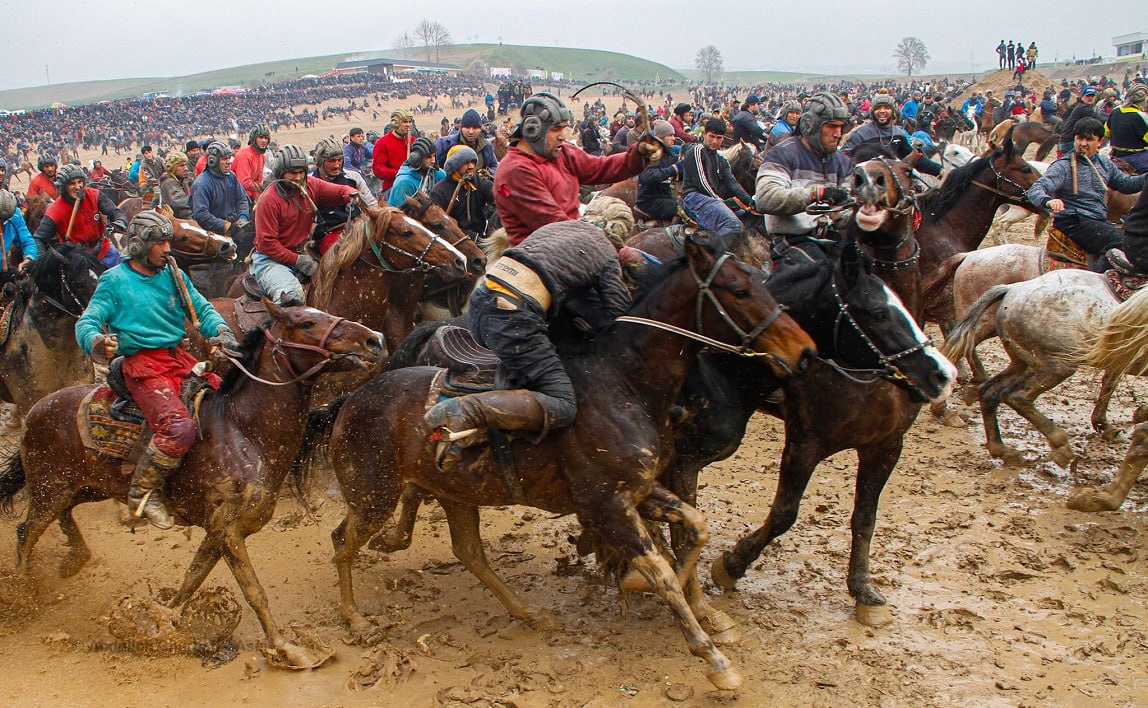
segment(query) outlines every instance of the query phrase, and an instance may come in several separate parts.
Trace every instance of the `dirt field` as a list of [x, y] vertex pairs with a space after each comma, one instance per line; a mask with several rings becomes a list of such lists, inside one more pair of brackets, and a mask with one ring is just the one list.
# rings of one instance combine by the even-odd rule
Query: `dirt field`
[[[513, 588], [566, 621], [565, 631], [538, 632], [508, 618], [501, 606], [452, 556], [443, 515], [434, 505], [424, 509], [412, 550], [391, 556], [366, 551], [355, 576], [361, 605], [378, 616], [387, 640], [374, 647], [344, 645], [329, 535], [342, 514], [332, 501], [310, 520], [289, 497], [248, 546], [279, 622], [312, 633], [337, 651], [334, 659], [318, 670], [295, 673], [270, 668], [260, 654], [262, 634], [250, 609], [243, 603], [236, 660], [211, 669], [186, 646], [151, 651], [111, 636], [108, 618], [121, 599], [177, 586], [201, 536], [200, 530], [162, 532], [120, 524], [121, 506], [108, 502], [81, 507], [75, 514], [95, 554], [91, 564], [66, 581], [55, 572], [66, 547], [55, 527], [39, 543], [30, 579], [11, 576], [16, 519], [0, 516], [0, 703], [12, 705], [506, 705], [510, 706], [799, 705], [1142, 705], [1148, 702], [1148, 559], [1140, 555], [1148, 538], [1148, 486], [1138, 485], [1120, 512], [1092, 515], [1066, 510], [1064, 498], [1073, 485], [1106, 482], [1125, 451], [1126, 441], [1105, 442], [1090, 434], [1087, 418], [1098, 383], [1087, 371], [1038, 401], [1071, 434], [1081, 458], [1071, 473], [1049, 463], [1045, 442], [1011, 411], [1002, 412], [1005, 438], [1018, 444], [1033, 462], [1027, 469], [1004, 468], [986, 457], [978, 413], [955, 403], [974, 422], [964, 429], [943, 427], [925, 413], [908, 435], [902, 460], [885, 492], [873, 548], [874, 581], [889, 599], [895, 622], [878, 630], [859, 625], [845, 587], [855, 455], [845, 452], [820, 465], [794, 529], [770, 547], [734, 593], [708, 586], [708, 562], [765, 518], [774, 487], [783, 436], [778, 422], [758, 416], [738, 454], [704, 473], [700, 502], [712, 535], [701, 566], [713, 602], [739, 621], [744, 641], [726, 652], [748, 679], [735, 695], [713, 691], [663, 605], [649, 596], [621, 596], [573, 553], [577, 522], [522, 507], [484, 510], [484, 534], [492, 563]], [[1111, 420], [1125, 423], [1144, 394], [1143, 383], [1123, 384], [1113, 400]], [[222, 564], [204, 585], [240, 592]], [[998, 349], [986, 344], [991, 371], [1003, 365]], [[1032, 228], [1027, 223], [1013, 231], [1013, 241]], [[328, 124], [317, 135], [343, 131]]]

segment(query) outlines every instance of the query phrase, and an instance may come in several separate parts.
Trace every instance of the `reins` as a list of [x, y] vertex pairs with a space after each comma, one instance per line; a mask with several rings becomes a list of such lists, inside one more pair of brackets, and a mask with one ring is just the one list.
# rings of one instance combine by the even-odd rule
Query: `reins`
[[[267, 385], [276, 386], [283, 386], [301, 383], [308, 386], [312, 384], [310, 379], [339, 356], [325, 347], [334, 329], [346, 319], [336, 316], [327, 328], [317, 346], [300, 343], [283, 341], [281, 337], [276, 337], [271, 334], [270, 329], [264, 329], [264, 338], [273, 344], [272, 358], [281, 373], [284, 367], [280, 363], [280, 356], [292, 378], [287, 381], [272, 381], [258, 376], [246, 368], [240, 359], [222, 351], [223, 356], [251, 380]], [[318, 353], [324, 358], [299, 375], [295, 370], [284, 349], [296, 349]]]

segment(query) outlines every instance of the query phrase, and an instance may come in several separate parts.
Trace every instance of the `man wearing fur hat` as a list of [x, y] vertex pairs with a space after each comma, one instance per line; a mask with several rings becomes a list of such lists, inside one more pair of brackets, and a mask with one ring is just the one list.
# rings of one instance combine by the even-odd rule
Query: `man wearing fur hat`
[[161, 203], [171, 208], [173, 216], [177, 218], [190, 219], [192, 212], [190, 195], [192, 180], [189, 174], [189, 160], [186, 154], [178, 150], [174, 150], [167, 155], [165, 163], [165, 172], [159, 184], [160, 199]]
[[479, 113], [473, 109], [469, 109], [462, 115], [459, 129], [456, 133], [439, 138], [435, 144], [435, 151], [437, 164], [445, 166], [448, 152], [457, 145], [464, 145], [472, 149], [477, 157], [477, 171], [489, 177], [493, 176], [496, 170], [498, 162], [493, 146], [483, 134], [482, 119]]
[[1113, 110], [1108, 119], [1106, 131], [1110, 140], [1112, 157], [1121, 159], [1134, 167], [1138, 173], [1148, 172], [1148, 115], [1144, 112], [1148, 101], [1148, 85], [1136, 84], [1129, 88], [1122, 105]]
[[391, 129], [376, 142], [372, 157], [372, 173], [381, 180], [380, 198], [387, 198], [397, 176], [399, 170], [407, 160], [410, 147], [414, 140], [413, 135], [413, 115], [407, 109], [397, 109], [391, 115]]
[[460, 228], [471, 237], [481, 236], [486, 232], [487, 218], [487, 208], [494, 206], [493, 182], [479, 175], [477, 171], [478, 156], [472, 148], [466, 145], [456, 145], [449, 150], [444, 161], [445, 178], [436, 183], [430, 192], [431, 199], [457, 221]]
[[[871, 119], [851, 133], [842, 150], [852, 159], [853, 154], [863, 143], [876, 142], [887, 148], [899, 159], [907, 158], [914, 150], [910, 137], [904, 129], [896, 124], [897, 110], [893, 97], [885, 92], [873, 97], [870, 114]], [[939, 176], [941, 171], [941, 165], [922, 156], [915, 161], [914, 168], [924, 174]]]

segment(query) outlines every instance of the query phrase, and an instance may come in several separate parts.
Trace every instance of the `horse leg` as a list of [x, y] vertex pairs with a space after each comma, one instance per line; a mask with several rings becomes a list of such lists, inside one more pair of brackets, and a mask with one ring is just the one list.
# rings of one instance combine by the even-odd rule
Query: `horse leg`
[[858, 621], [868, 626], [881, 626], [892, 622], [892, 616], [886, 606], [886, 598], [873, 587], [869, 565], [872, 539], [881, 494], [900, 457], [903, 445], [903, 433], [891, 436], [881, 443], [857, 448], [858, 458], [858, 475], [856, 484], [854, 508], [851, 520], [852, 542], [847, 582], [849, 591], [856, 601], [855, 607]]
[[526, 621], [533, 629], [548, 630], [562, 630], [563, 622], [547, 610], [532, 606], [520, 600], [516, 593], [504, 583], [489, 565], [483, 549], [479, 524], [479, 514], [477, 506], [439, 499], [446, 515], [451, 538], [452, 551], [458, 560], [491, 591], [513, 617]]
[[67, 554], [61, 562], [59, 568], [60, 577], [67, 578], [74, 576], [91, 558], [91, 553], [75, 520], [72, 513], [76, 503], [73, 498], [73, 503], [69, 504], [58, 516], [59, 527], [65, 536], [69, 549]]
[[734, 690], [743, 683], [743, 676], [718, 649], [702, 628], [687, 602], [680, 584], [670, 565], [657, 549], [629, 496], [621, 494], [602, 503], [588, 504], [578, 515], [583, 524], [597, 529], [606, 541], [625, 554], [628, 564], [644, 576], [659, 597], [669, 605], [686, 640], [690, 653], [706, 661], [708, 666], [707, 677], [713, 685], [722, 690]]
[[797, 519], [801, 499], [817, 464], [826, 456], [816, 440], [807, 431], [792, 429], [787, 423], [786, 430], [786, 443], [780, 467], [778, 485], [769, 514], [764, 524], [749, 535], [740, 539], [733, 548], [715, 559], [711, 566], [711, 579], [722, 588], [730, 590], [735, 588], [737, 580], [744, 576], [750, 564], [754, 562], [770, 542], [790, 529]]
[[[720, 646], [736, 644], [741, 640], [734, 621], [728, 614], [711, 606], [708, 602], [697, 578], [696, 567], [702, 548], [708, 540], [708, 534], [702, 514], [693, 506], [685, 502], [659, 484], [654, 487], [649, 496], [639, 504], [638, 510], [643, 519], [672, 524], [681, 537], [680, 542], [674, 546], [675, 558], [674, 570], [691, 610], [701, 626], [715, 644]], [[632, 569], [621, 581], [620, 586], [624, 591], [654, 592], [654, 588], [648, 584], [644, 576]]]
[[372, 537], [367, 547], [372, 550], [391, 553], [408, 549], [411, 544], [418, 511], [423, 502], [433, 498], [431, 494], [419, 486], [412, 484], [407, 484], [403, 489], [399, 502], [399, 517], [384, 525], [384, 529]]
[[399, 490], [388, 490], [381, 496], [368, 495], [364, 499], [378, 500], [382, 503], [360, 504], [352, 503], [348, 495], [347, 513], [343, 520], [330, 534], [334, 548], [334, 562], [337, 570], [340, 593], [340, 614], [347, 624], [354, 642], [362, 644], [374, 643], [377, 632], [376, 626], [359, 609], [355, 600], [353, 585], [353, 565], [360, 548], [382, 527], [393, 511]]
[[1094, 430], [1102, 435], [1105, 440], [1113, 440], [1120, 430], [1107, 422], [1107, 410], [1112, 396], [1121, 377], [1105, 370], [1100, 389], [1091, 416], [1091, 423]]
[[178, 607], [188, 601], [206, 579], [221, 558], [223, 551], [219, 538], [209, 533], [205, 537], [198, 548], [179, 588], [172, 597], [168, 598], [166, 605], [172, 608]]
[[72, 502], [71, 490], [62, 490], [54, 496], [51, 489], [43, 490], [28, 488], [29, 505], [25, 520], [17, 525], [17, 543], [16, 572], [23, 573], [28, 570], [33, 547], [51, 524], [61, 518]]
[[1072, 372], [1058, 369], [1038, 370], [1030, 368], [1016, 385], [1005, 392], [1003, 400], [1019, 414], [1033, 424], [1046, 438], [1052, 450], [1052, 459], [1061, 468], [1067, 467], [1075, 455], [1067, 434], [1035, 407], [1035, 398], [1063, 382]]
[[989, 378], [977, 388], [986, 438], [986, 446], [991, 457], [1001, 459], [1010, 466], [1020, 465], [1024, 463], [1023, 455], [1016, 449], [1005, 444], [1001, 436], [997, 412], [1003, 396], [1008, 389], [1016, 385], [1016, 380], [1027, 370], [1027, 365], [1011, 360], [1009, 366], [1002, 372]]
[[1118, 472], [1112, 481], [1100, 489], [1090, 488], [1078, 488], [1070, 496], [1067, 502], [1068, 508], [1085, 512], [1112, 511], [1118, 510], [1148, 462], [1148, 424], [1141, 423], [1134, 429], [1130, 446]]

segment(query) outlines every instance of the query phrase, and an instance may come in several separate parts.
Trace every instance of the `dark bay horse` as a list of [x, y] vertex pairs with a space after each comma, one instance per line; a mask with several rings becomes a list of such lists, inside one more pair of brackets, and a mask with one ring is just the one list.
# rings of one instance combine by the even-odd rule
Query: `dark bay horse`
[[1024, 156], [1029, 146], [1034, 143], [1038, 145], [1034, 160], [1043, 161], [1056, 146], [1061, 134], [1050, 129], [1047, 124], [1036, 121], [1025, 121], [1015, 126], [1012, 132], [1012, 137], [1017, 155]]
[[421, 299], [423, 314], [426, 319], [443, 319], [443, 317], [431, 317], [439, 311], [445, 311], [449, 317], [459, 317], [466, 303], [475, 280], [484, 273], [487, 261], [486, 254], [478, 245], [476, 241], [459, 228], [457, 221], [431, 199], [427, 193], [421, 190], [408, 197], [401, 210], [457, 249], [465, 257], [466, 275], [461, 278], [451, 276], [441, 271], [434, 271], [426, 275]]
[[[310, 384], [319, 373], [366, 367], [383, 354], [381, 335], [363, 326], [307, 307], [279, 308], [268, 302], [269, 325], [249, 334], [244, 343], [243, 367], [252, 374], [252, 381], [239, 366], [233, 367], [218, 391], [208, 396], [199, 412], [201, 438], [166, 484], [171, 507], [184, 522], [202, 527], [206, 533], [178, 591], [166, 604], [174, 609], [188, 600], [223, 557], [264, 629], [272, 652], [291, 667], [304, 668], [316, 665], [318, 658], [285, 639], [270, 613], [267, 597], [248, 555], [245, 538], [261, 529], [272, 516], [282, 482], [299, 447], [307, 416]], [[11, 458], [0, 478], [0, 503], [6, 504], [19, 489], [28, 486], [29, 504], [25, 521], [17, 526], [17, 570], [26, 573], [35, 543], [53, 522], [58, 522], [70, 549], [61, 566], [62, 575], [75, 574], [91, 556], [71, 512], [77, 504], [113, 498], [125, 503], [131, 476], [121, 472], [121, 463], [85, 448], [78, 433], [77, 412], [81, 401], [94, 387], [74, 386], [50, 394], [35, 405], [28, 417], [28, 428], [19, 453]]]
[[15, 404], [16, 410], [13, 420], [21, 420], [39, 399], [63, 387], [91, 380], [93, 366], [77, 345], [74, 326], [95, 291], [99, 276], [106, 268], [83, 246], [71, 244], [48, 250], [28, 266], [24, 275], [4, 274], [5, 288], [15, 296], [10, 334], [0, 353], [0, 400]]
[[[515, 472], [502, 472], [487, 450], [467, 449], [458, 467], [445, 475], [435, 467], [435, 445], [422, 418], [431, 382], [439, 370], [422, 366], [386, 372], [330, 407], [328, 418], [332, 459], [349, 512], [332, 534], [342, 596], [341, 614], [357, 635], [372, 627], [355, 604], [351, 572], [359, 548], [385, 524], [408, 482], [438, 497], [447, 515], [454, 553], [498, 598], [513, 616], [544, 624], [550, 615], [523, 602], [497, 577], [486, 561], [479, 534], [478, 506], [526, 504], [561, 514], [576, 513], [580, 522], [622, 551], [630, 563], [671, 607], [692, 653], [706, 660], [708, 678], [720, 689], [734, 689], [743, 681], [740, 673], [716, 648], [697, 621], [711, 611], [696, 583], [683, 590], [707, 535], [700, 514], [656, 482], [673, 455], [670, 412], [699, 343], [678, 332], [701, 331], [747, 353], [762, 354], [777, 376], [804, 367], [813, 343], [779, 307], [764, 286], [760, 272], [689, 240], [685, 256], [647, 274], [650, 285], [637, 300], [630, 315], [679, 328], [677, 332], [620, 321], [597, 339], [589, 352], [564, 358], [579, 398], [576, 424], [551, 433], [535, 444], [522, 440], [511, 443]], [[642, 519], [681, 521], [689, 530], [690, 542], [673, 568], [655, 549]], [[649, 361], [659, 361], [658, 376], [649, 376]], [[325, 435], [326, 426], [315, 426], [314, 436]]]

